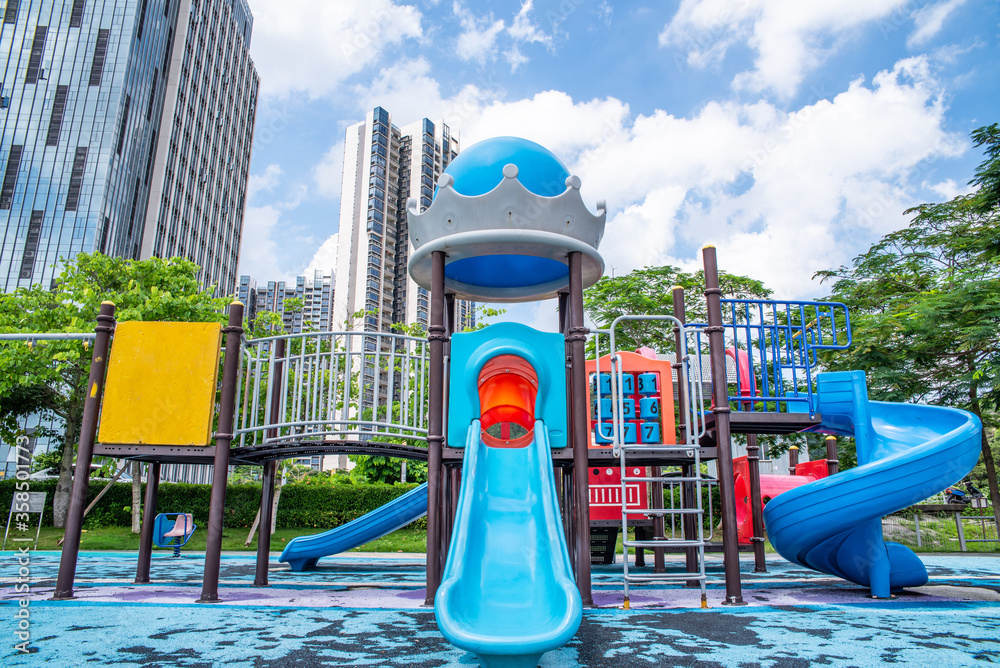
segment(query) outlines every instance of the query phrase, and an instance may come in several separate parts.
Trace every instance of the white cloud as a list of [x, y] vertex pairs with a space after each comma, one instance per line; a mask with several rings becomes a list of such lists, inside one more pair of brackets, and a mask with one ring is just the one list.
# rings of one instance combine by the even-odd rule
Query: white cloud
[[511, 73], [516, 72], [520, 67], [520, 66], [529, 62], [529, 59], [521, 53], [520, 49], [515, 45], [510, 50], [503, 52], [506, 59], [511, 66]]
[[339, 141], [332, 146], [323, 156], [321, 160], [314, 168], [313, 175], [316, 186], [316, 192], [322, 196], [329, 198], [339, 198], [341, 194], [344, 160], [344, 141]]
[[279, 182], [283, 172], [280, 166], [276, 164], [269, 164], [262, 174], [251, 174], [248, 179], [246, 197], [248, 200], [252, 200], [256, 195], [262, 192], [272, 192]]
[[405, 41], [422, 38], [421, 13], [413, 5], [399, 5], [390, 0], [255, 0], [253, 8], [255, 18], [252, 53], [260, 72], [262, 89], [269, 93], [283, 95], [293, 91], [304, 91], [313, 97], [327, 95], [349, 76], [378, 61], [382, 49]]
[[552, 37], [541, 30], [536, 25], [531, 22], [530, 14], [533, 8], [533, 0], [524, 0], [518, 13], [508, 29], [510, 36], [517, 42], [534, 43], [538, 43], [550, 46], [552, 42]]
[[339, 233], [335, 233], [327, 238], [324, 242], [318, 249], [304, 270], [304, 275], [309, 275], [316, 270], [320, 270], [326, 273], [333, 273], [336, 267], [337, 253], [337, 249], [339, 237]]
[[[283, 171], [278, 164], [270, 164], [260, 174], [251, 174], [248, 179], [247, 194], [247, 204], [243, 222], [242, 241], [239, 263], [239, 273], [265, 280], [294, 280], [294, 275], [280, 267], [278, 260], [279, 243], [284, 243], [287, 237], [287, 214], [294, 211], [307, 196], [308, 191], [303, 185], [293, 188], [289, 199], [282, 201], [275, 196], [282, 182]], [[272, 201], [260, 203], [263, 193]]]
[[486, 61], [495, 59], [497, 50], [496, 43], [498, 35], [504, 30], [505, 24], [503, 20], [494, 20], [492, 13], [487, 17], [478, 18], [456, 1], [453, 5], [453, 12], [460, 20], [463, 31], [459, 36], [457, 42], [456, 53], [462, 60], [471, 60], [483, 65]]
[[957, 9], [965, 4], [966, 0], [946, 0], [936, 4], [923, 6], [913, 12], [913, 17], [915, 25], [915, 30], [907, 39], [907, 46], [913, 48], [924, 44], [931, 39], [941, 30], [946, 19]]
[[807, 73], [822, 63], [840, 40], [849, 39], [855, 29], [866, 23], [886, 17], [906, 6], [909, 0], [843, 0], [823, 2], [804, 2], [800, 0], [683, 0], [677, 12], [659, 35], [660, 45], [685, 50], [687, 63], [697, 68], [720, 63], [732, 45], [743, 43], [756, 52], [753, 69], [736, 75], [733, 82], [734, 88], [752, 91], [772, 91], [785, 98], [795, 93]]
[[[673, 263], [695, 268], [694, 250], [706, 243], [715, 243], [725, 269], [758, 277], [784, 297], [814, 297], [822, 290], [809, 279], [815, 271], [845, 263], [881, 235], [906, 223], [901, 212], [912, 204], [923, 163], [931, 158], [960, 155], [966, 143], [944, 131], [944, 109], [923, 58], [902, 60], [892, 70], [878, 73], [869, 87], [859, 79], [838, 96], [787, 113], [763, 102], [751, 105], [709, 103], [689, 120], [659, 112], [635, 119], [627, 139], [596, 148], [578, 171], [591, 192], [607, 198], [612, 209], [601, 253], [619, 272], [645, 264]], [[631, 203], [618, 209], [616, 202]]]

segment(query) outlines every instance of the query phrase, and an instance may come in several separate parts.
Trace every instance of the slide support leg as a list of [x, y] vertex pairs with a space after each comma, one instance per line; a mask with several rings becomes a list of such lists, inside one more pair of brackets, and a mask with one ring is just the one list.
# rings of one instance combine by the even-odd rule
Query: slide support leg
[[150, 582], [150, 570], [154, 528], [156, 515], [157, 498], [160, 473], [160, 462], [151, 462], [148, 467], [143, 513], [143, 519], [140, 531], [140, 542], [136, 575], [134, 582], [138, 584]]

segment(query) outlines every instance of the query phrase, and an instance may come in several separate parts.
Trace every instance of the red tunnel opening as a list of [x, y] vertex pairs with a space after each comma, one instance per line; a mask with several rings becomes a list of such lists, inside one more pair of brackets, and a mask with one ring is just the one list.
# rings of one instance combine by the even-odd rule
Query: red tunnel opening
[[518, 448], [528, 446], [533, 438], [534, 412], [538, 386], [537, 374], [531, 365], [521, 357], [511, 354], [498, 356], [488, 361], [481, 370], [478, 382], [483, 443], [491, 447]]

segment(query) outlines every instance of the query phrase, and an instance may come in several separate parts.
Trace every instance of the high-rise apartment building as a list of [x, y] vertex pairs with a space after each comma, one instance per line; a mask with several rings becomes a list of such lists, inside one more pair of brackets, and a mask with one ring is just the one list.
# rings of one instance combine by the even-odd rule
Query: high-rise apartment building
[[99, 252], [129, 258], [185, 256], [201, 266], [200, 281], [230, 295], [234, 292], [259, 79], [248, 53], [253, 20], [245, 0], [6, 0], [0, 26], [0, 57], [5, 57], [0, 100], [2, 190], [0, 194], [0, 289], [7, 291], [37, 283], [48, 285], [60, 270], [52, 265], [81, 252]]
[[[332, 273], [325, 273], [321, 270], [315, 270], [312, 277], [300, 276], [296, 277], [295, 286], [288, 285], [283, 281], [268, 281], [266, 289], [258, 289], [255, 281], [248, 275], [241, 275], [237, 292], [237, 298], [246, 305], [245, 313], [248, 320], [252, 323], [257, 314], [266, 311], [282, 314], [285, 331], [289, 333], [298, 333], [312, 331], [331, 331], [334, 294]], [[285, 301], [294, 298], [300, 300], [302, 309], [290, 309], [285, 313]]]
[[[363, 329], [367, 331], [389, 331], [394, 324], [418, 324], [427, 327], [429, 294], [409, 278], [406, 265], [411, 251], [406, 215], [407, 197], [417, 197], [422, 211], [431, 204], [438, 176], [459, 151], [459, 140], [444, 122], [433, 122], [427, 119], [398, 128], [385, 108], [377, 107], [361, 122], [349, 127], [346, 132], [335, 293], [334, 328], [361, 325], [352, 321], [356, 313], [363, 311]], [[474, 304], [462, 301], [456, 303], [456, 328], [460, 330], [475, 324]]]

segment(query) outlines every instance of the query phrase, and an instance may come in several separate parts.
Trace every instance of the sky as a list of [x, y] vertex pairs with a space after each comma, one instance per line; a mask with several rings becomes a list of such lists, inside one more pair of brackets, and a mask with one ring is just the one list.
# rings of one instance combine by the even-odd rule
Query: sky
[[[687, 0], [613, 2], [609, 0], [413, 1], [359, 0], [250, 0], [254, 21], [251, 54], [262, 78], [239, 271], [262, 283], [335, 267], [345, 129], [378, 105], [387, 109], [398, 126], [423, 118], [443, 119], [466, 147], [492, 136], [513, 135], [536, 141], [553, 151], [582, 182], [583, 199], [593, 211], [601, 198], [608, 203], [607, 225], [601, 248], [609, 275], [666, 264], [695, 271], [704, 244], [716, 245], [721, 269], [761, 279], [781, 300], [824, 297], [831, 287], [812, 278], [814, 272], [847, 264], [880, 237], [909, 223], [904, 211], [918, 203], [944, 201], [970, 190], [968, 183], [983, 157], [968, 138], [971, 130], [1000, 120], [1000, 4], [993, 0]], [[548, 329], [556, 328], [552, 301], [512, 307], [507, 317]]]

